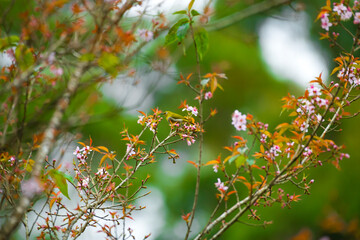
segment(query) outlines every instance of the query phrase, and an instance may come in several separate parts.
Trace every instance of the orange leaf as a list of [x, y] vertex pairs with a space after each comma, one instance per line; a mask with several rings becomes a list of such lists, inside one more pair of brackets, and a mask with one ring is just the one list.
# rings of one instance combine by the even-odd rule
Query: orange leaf
[[100, 146], [96, 147], [108, 153], [109, 151], [106, 147], [102, 146]]
[[210, 160], [212, 161], [208, 161], [205, 165], [205, 166], [209, 165], [213, 165], [218, 164], [218, 161], [216, 160]]
[[197, 168], [198, 166], [199, 165], [192, 161], [186, 161], [189, 163], [193, 165]]
[[186, 78], [186, 80], [189, 80], [193, 73], [190, 73]]
[[72, 10], [74, 14], [77, 14], [83, 11], [82, 7], [81, 9], [79, 5], [75, 3], [75, 4], [72, 5]]
[[236, 177], [239, 179], [247, 182], [247, 179], [246, 178], [242, 176], [240, 176]]
[[214, 75], [211, 73], [207, 73], [207, 74], [202, 77], [204, 78], [210, 78]]
[[104, 161], [108, 158], [108, 155], [104, 155], [101, 159], [99, 165], [100, 167], [102, 165]]
[[231, 191], [226, 194], [227, 196], [231, 196], [229, 195], [236, 193], [235, 189], [234, 191]]

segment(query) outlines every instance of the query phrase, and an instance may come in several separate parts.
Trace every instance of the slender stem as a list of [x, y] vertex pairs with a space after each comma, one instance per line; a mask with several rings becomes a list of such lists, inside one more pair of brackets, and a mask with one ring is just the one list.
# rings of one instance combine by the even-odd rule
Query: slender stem
[[[204, 125], [203, 114], [203, 94], [201, 90], [200, 92], [199, 107], [200, 130], [199, 135], [199, 153], [197, 167], [197, 174], [195, 190], [193, 205], [192, 207], [190, 219], [187, 225], [187, 231], [184, 239], [187, 240], [191, 231], [191, 229], [193, 222], [197, 205], [199, 195], [200, 183], [200, 177], [202, 161], [203, 143], [204, 139], [203, 138], [203, 129]], [[200, 57], [198, 53], [198, 48], [195, 39], [195, 35], [191, 17], [190, 13], [188, 13], [191, 36], [193, 41], [195, 51], [197, 68], [197, 72], [199, 84], [201, 83]]]

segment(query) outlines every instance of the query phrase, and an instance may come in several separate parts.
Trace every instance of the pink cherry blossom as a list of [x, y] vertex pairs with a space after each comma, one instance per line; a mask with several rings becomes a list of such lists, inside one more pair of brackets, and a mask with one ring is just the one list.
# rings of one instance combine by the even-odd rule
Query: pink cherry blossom
[[330, 28], [333, 24], [330, 22], [328, 17], [329, 15], [330, 14], [326, 13], [322, 15], [321, 20], [321, 26], [324, 30], [329, 31], [329, 26]]
[[153, 38], [153, 34], [154, 36], [153, 32], [146, 29], [139, 29], [138, 32], [139, 37], [143, 40], [147, 42], [151, 41]]
[[246, 129], [246, 117], [245, 113], [243, 116], [238, 110], [235, 110], [232, 116], [232, 125], [239, 131], [245, 131]]
[[342, 21], [350, 19], [352, 15], [351, 9], [350, 8], [345, 6], [345, 5], [341, 3], [339, 4], [334, 4], [335, 6], [334, 5], [333, 11], [337, 13], [340, 17], [340, 18]]
[[217, 178], [217, 182], [215, 183], [215, 187], [220, 191], [224, 193], [226, 190], [227, 192], [228, 187], [226, 186], [225, 185], [223, 182], [221, 182], [220, 178]]

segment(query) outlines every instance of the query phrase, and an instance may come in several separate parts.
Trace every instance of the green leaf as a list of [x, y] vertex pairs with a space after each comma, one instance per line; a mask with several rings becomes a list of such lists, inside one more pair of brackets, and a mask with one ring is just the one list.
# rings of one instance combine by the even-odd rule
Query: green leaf
[[230, 163], [231, 163], [241, 155], [239, 154], [233, 156], [227, 161]]
[[190, 11], [195, 1], [196, 0], [191, 0], [188, 6], [188, 10]]
[[82, 55], [81, 54], [80, 61], [88, 62], [94, 60], [95, 56], [95, 55], [91, 53], [87, 53]]
[[179, 27], [176, 34], [177, 36], [178, 41], [181, 42], [182, 42], [182, 41], [186, 36], [188, 32], [189, 28], [189, 22], [187, 22], [183, 24], [179, 26]]
[[188, 23], [190, 21], [186, 18], [182, 18], [171, 27], [168, 33], [165, 38], [165, 45], [169, 45], [178, 40], [177, 33], [180, 26], [186, 24], [184, 23]]
[[35, 59], [31, 50], [24, 45], [18, 45], [18, 46], [15, 51], [15, 55], [16, 61], [18, 64], [21, 70], [25, 70], [27, 69], [34, 64], [35, 60]]
[[235, 159], [235, 164], [237, 168], [238, 168], [244, 165], [247, 159], [248, 158], [244, 155], [241, 155]]
[[207, 51], [209, 46], [208, 34], [206, 30], [204, 28], [200, 28], [195, 34], [195, 40], [197, 48], [197, 52], [200, 58], [201, 61], [203, 57]]
[[69, 195], [68, 194], [68, 186], [66, 180], [67, 180], [73, 183], [72, 177], [60, 171], [55, 169], [52, 169], [48, 172], [51, 177], [59, 189], [61, 193], [69, 199], [70, 199]]
[[191, 15], [194, 17], [200, 15], [200, 14], [197, 10], [193, 9], [191, 11]]
[[8, 36], [10, 37], [2, 38], [0, 40], [0, 51], [2, 51], [10, 47], [12, 47], [16, 46], [16, 45], [19, 41], [19, 37], [17, 36]]
[[118, 68], [120, 64], [120, 61], [118, 57], [113, 54], [105, 52], [103, 52], [101, 56], [98, 60], [98, 63], [100, 67], [101, 67], [108, 73], [113, 77], [116, 77], [118, 73]]
[[180, 10], [182, 11], [177, 11], [173, 13], [173, 15], [180, 14], [186, 14], [187, 13], [186, 10]]

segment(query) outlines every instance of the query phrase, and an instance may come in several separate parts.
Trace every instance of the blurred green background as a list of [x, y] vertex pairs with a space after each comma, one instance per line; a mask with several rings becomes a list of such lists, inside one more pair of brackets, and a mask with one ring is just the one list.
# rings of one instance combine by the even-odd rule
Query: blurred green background
[[[263, 54], [259, 42], [259, 30], [267, 19], [277, 19], [284, 22], [289, 21], [299, 25], [301, 14], [307, 21], [306, 34], [310, 44], [315, 46], [316, 54], [322, 56], [329, 70], [335, 66], [332, 59], [340, 53], [338, 49], [330, 48], [328, 41], [319, 41], [320, 21], [314, 22], [320, 8], [326, 1], [299, 1], [243, 20], [227, 28], [209, 33], [210, 47], [201, 64], [202, 73], [217, 71], [224, 72], [229, 79], [220, 81], [225, 91], [217, 91], [213, 99], [206, 102], [206, 108], [216, 108], [219, 113], [206, 124], [205, 143], [205, 162], [216, 158], [219, 153], [225, 153], [223, 147], [232, 142], [231, 136], [237, 134], [231, 124], [231, 114], [236, 109], [244, 113], [251, 113], [259, 120], [270, 124], [270, 130], [286, 119], [286, 114], [281, 114], [281, 98], [289, 92], [298, 96], [302, 94], [306, 86], [300, 84], [273, 72], [263, 58]], [[360, 155], [357, 149], [359, 145], [359, 119], [343, 120], [341, 127], [343, 131], [333, 134], [333, 138], [338, 145], [345, 144], [351, 157], [341, 162], [341, 171], [329, 164], [311, 170], [308, 177], [315, 180], [310, 196], [303, 195], [300, 202], [293, 204], [292, 209], [286, 209], [276, 206], [257, 210], [263, 220], [274, 222], [266, 228], [247, 226], [239, 223], [230, 228], [221, 239], [321, 239], [355, 239], [354, 231], [359, 231], [358, 224], [360, 209]], [[160, 211], [164, 211], [161, 215], [164, 221], [158, 221], [162, 228], [154, 235], [156, 239], [181, 239], [185, 225], [180, 216], [190, 211], [196, 176], [194, 167], [184, 161], [197, 159], [196, 145], [189, 148], [184, 142], [175, 147], [180, 150], [181, 158], [174, 167], [168, 159], [158, 159], [156, 166], [152, 166], [153, 170], [149, 185], [161, 191], [158, 196], [162, 197]], [[194, 49], [190, 46], [186, 52], [186, 56], [181, 56], [171, 74], [172, 78], [165, 78], [166, 83], [158, 88], [154, 93], [154, 103], [152, 107], [156, 106], [163, 110], [176, 109], [183, 100], [193, 103], [194, 95], [185, 86], [175, 84], [179, 79], [178, 73], [188, 74], [196, 71]], [[203, 169], [202, 185], [194, 232], [205, 222], [216, 201], [215, 197], [214, 184], [219, 176], [209, 167]], [[119, 144], [115, 129], [121, 130], [121, 121], [126, 122], [129, 129], [136, 129], [136, 117], [122, 115], [120, 119], [110, 119], [102, 123], [98, 130], [93, 125], [84, 127], [85, 136], [90, 134], [99, 143], [108, 145]], [[243, 10], [252, 1], [216, 1], [215, 8], [219, 18]], [[345, 39], [340, 42], [345, 46], [351, 45], [351, 39]], [[312, 80], [321, 73], [322, 69], [307, 80]], [[151, 49], [142, 56], [151, 57]], [[295, 61], [297, 57], [295, 53], [288, 61]], [[283, 51], [296, 46], [284, 46]], [[353, 111], [357, 110], [359, 105], [354, 104]], [[297, 189], [292, 190], [299, 194], [303, 193]], [[151, 112], [149, 108], [139, 110]], [[301, 63], [297, 68], [304, 68]], [[154, 216], [155, 225], [158, 218]], [[334, 78], [330, 77], [326, 81], [330, 81]], [[339, 35], [346, 35], [343, 31]], [[299, 69], [306, 72], [308, 69]], [[274, 60], [279, 56], [273, 56]]]
[[[225, 153], [223, 147], [232, 142], [231, 136], [238, 134], [231, 124], [231, 114], [236, 109], [244, 113], [249, 113], [262, 122], [269, 123], [270, 130], [287, 119], [286, 114], [281, 114], [281, 98], [289, 93], [300, 96], [306, 87], [294, 82], [289, 78], [274, 73], [264, 59], [259, 37], [259, 30], [267, 19], [276, 19], [283, 21], [295, 21], [292, 17], [301, 14], [308, 20], [307, 34], [311, 44], [315, 44], [318, 55], [322, 56], [330, 70], [335, 66], [332, 59], [340, 53], [338, 49], [330, 48], [328, 42], [319, 40], [320, 22], [314, 21], [321, 6], [325, 5], [325, 1], [296, 1], [291, 4], [249, 17], [227, 28], [209, 33], [210, 47], [201, 64], [201, 73], [218, 71], [225, 73], [228, 79], [220, 81], [225, 91], [216, 91], [214, 98], [206, 102], [205, 109], [216, 108], [219, 114], [206, 123], [204, 162], [215, 159], [219, 153]], [[302, 195], [301, 201], [293, 204], [291, 209], [284, 209], [277, 205], [257, 210], [262, 220], [274, 222], [266, 228], [248, 226], [238, 223], [231, 227], [221, 239], [290, 239], [297, 236], [297, 239], [319, 239], [326, 236], [330, 239], [356, 239], [351, 231], [359, 230], [360, 202], [360, 162], [359, 141], [360, 131], [358, 117], [341, 122], [342, 131], [332, 135], [338, 145], [345, 144], [351, 157], [342, 161], [340, 171], [330, 164], [310, 170], [309, 179], [316, 180], [311, 189], [311, 195]], [[145, 85], [153, 91], [144, 101], [152, 104], [135, 106], [130, 110], [105, 92], [106, 87], [89, 89], [80, 93], [72, 106], [95, 99], [85, 111], [91, 115], [88, 123], [71, 129], [73, 133], [81, 132], [85, 140], [91, 135], [95, 145], [102, 145], [118, 152], [124, 151], [124, 144], [121, 140], [120, 132], [125, 124], [134, 135], [142, 128], [136, 123], [138, 114], [133, 110], [138, 110], [150, 113], [152, 108], [158, 107], [162, 110], [176, 109], [185, 98], [190, 105], [195, 104], [194, 95], [185, 86], [176, 84], [179, 79], [179, 72], [185, 75], [196, 71], [195, 64], [194, 49], [188, 46], [186, 56], [182, 55], [182, 45], [179, 50], [171, 49], [175, 54], [181, 55], [165, 77], [160, 74], [153, 74], [150, 65], [156, 59], [155, 50], [165, 42], [162, 36], [135, 58], [134, 67], [141, 70], [143, 76], [139, 77], [142, 82], [151, 81], [155, 78], [161, 78], [158, 85]], [[144, 199], [144, 203], [150, 210], [154, 204], [158, 212], [151, 216], [140, 216], [149, 219], [152, 226], [137, 225], [134, 231], [154, 228], [153, 239], [181, 239], [185, 225], [180, 215], [191, 211], [196, 175], [196, 169], [185, 161], [197, 159], [197, 144], [188, 147], [184, 141], [171, 148], [176, 148], [181, 157], [175, 165], [169, 159], [159, 159], [149, 169], [151, 177], [147, 184], [154, 194], [149, 202]], [[211, 167], [205, 167], [202, 171], [200, 198], [194, 226], [194, 233], [203, 225], [216, 203], [214, 182], [220, 175], [213, 172]], [[260, 2], [252, 0], [242, 1], [230, 0], [214, 1], [215, 15], [212, 20], [245, 10], [248, 5]], [[110, 117], [105, 119], [97, 117], [103, 112], [116, 112]], [[351, 45], [351, 39], [345, 39], [340, 43], [346, 46]], [[13, 21], [15, 27], [18, 20], [13, 13], [9, 16]], [[163, 134], [168, 131], [168, 125], [162, 124]], [[357, 112], [360, 105], [356, 102], [352, 109]], [[129, 95], [140, 93], [133, 87]], [[288, 61], [294, 61], [298, 57], [295, 53]], [[292, 189], [298, 194], [303, 194], [297, 189]], [[318, 72], [309, 81], [318, 76]], [[340, 36], [346, 34], [340, 31]], [[146, 174], [142, 172], [139, 177]]]

